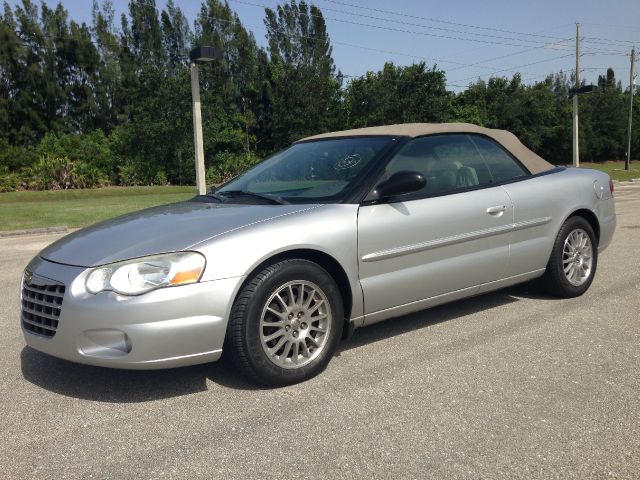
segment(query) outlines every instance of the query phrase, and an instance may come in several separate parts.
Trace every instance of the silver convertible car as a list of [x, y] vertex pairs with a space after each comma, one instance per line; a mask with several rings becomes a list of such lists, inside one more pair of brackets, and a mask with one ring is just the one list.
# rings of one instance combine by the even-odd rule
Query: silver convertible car
[[210, 193], [185, 202], [148, 209], [100, 223], [68, 235], [43, 250], [26, 266], [21, 293], [21, 324], [27, 345], [50, 355], [85, 364], [132, 369], [159, 369], [215, 361], [226, 351], [242, 373], [267, 385], [283, 385], [302, 381], [319, 373], [328, 364], [341, 338], [363, 326], [437, 305], [535, 279], [553, 295], [570, 298], [585, 293], [594, 278], [599, 253], [609, 245], [616, 225], [612, 182], [606, 174], [592, 170], [554, 167], [521, 144], [513, 134], [467, 124], [404, 124], [328, 133], [300, 140]]

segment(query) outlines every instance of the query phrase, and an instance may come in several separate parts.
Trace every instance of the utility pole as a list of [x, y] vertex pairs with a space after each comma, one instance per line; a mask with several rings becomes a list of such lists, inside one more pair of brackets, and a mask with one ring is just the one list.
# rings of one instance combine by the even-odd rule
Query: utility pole
[[[578, 97], [577, 92], [573, 95], [573, 167], [579, 167], [579, 150], [578, 127]], [[576, 90], [580, 88], [579, 74], [580, 70], [579, 60], [580, 56], [579, 48], [580, 38], [580, 24], [576, 22], [576, 59], [575, 82], [575, 88]]]
[[632, 127], [633, 95], [634, 97], [635, 83], [635, 48], [632, 48], [631, 54], [630, 65], [630, 98], [629, 109], [628, 132], [628, 143], [627, 154], [625, 162], [625, 170], [629, 170], [630, 166], [631, 149]]

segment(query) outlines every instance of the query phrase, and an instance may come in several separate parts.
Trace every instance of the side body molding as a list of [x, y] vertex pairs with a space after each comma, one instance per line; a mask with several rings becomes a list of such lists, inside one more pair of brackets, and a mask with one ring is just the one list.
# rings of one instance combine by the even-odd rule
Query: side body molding
[[363, 262], [372, 262], [401, 256], [414, 253], [462, 243], [468, 241], [485, 238], [501, 234], [525, 229], [543, 225], [548, 223], [553, 219], [550, 217], [539, 218], [475, 231], [463, 234], [440, 238], [426, 242], [375, 252], [365, 255], [361, 258]]

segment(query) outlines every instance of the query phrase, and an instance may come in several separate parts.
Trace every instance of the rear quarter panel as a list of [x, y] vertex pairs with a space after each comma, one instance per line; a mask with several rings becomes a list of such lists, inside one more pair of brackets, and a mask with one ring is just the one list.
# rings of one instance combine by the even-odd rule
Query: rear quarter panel
[[[537, 226], [514, 231], [512, 235], [510, 256], [507, 277], [545, 268], [558, 232], [561, 226], [570, 215], [579, 209], [588, 209], [597, 215], [600, 224], [615, 217], [613, 202], [609, 190], [609, 176], [601, 172], [584, 169], [569, 168], [564, 170], [505, 185], [503, 187], [511, 198], [514, 206], [514, 224], [539, 219], [548, 219], [548, 221]], [[603, 191], [598, 188], [603, 185], [607, 187]]]

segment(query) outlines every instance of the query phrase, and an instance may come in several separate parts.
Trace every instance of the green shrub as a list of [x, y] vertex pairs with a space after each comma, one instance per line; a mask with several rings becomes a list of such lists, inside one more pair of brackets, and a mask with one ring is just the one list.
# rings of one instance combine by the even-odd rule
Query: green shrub
[[[98, 176], [102, 184], [113, 183], [117, 182], [116, 158], [112, 150], [110, 141], [100, 129], [84, 134], [65, 134], [47, 133], [36, 148], [39, 157], [46, 156], [61, 158], [65, 157], [85, 167], [83, 173], [93, 177]], [[87, 173], [87, 167], [95, 171]]]
[[133, 186], [144, 185], [144, 182], [140, 176], [138, 170], [134, 164], [130, 163], [126, 163], [119, 166], [118, 171], [118, 184], [124, 186]]
[[28, 184], [29, 188], [44, 190], [52, 190], [99, 187], [108, 184], [108, 180], [102, 172], [94, 166], [78, 160], [72, 160], [65, 156], [54, 156], [49, 154], [41, 155], [39, 160], [33, 167], [28, 170]]
[[4, 166], [0, 165], [0, 192], [9, 192], [19, 190], [24, 188], [24, 182], [21, 175], [15, 172], [11, 172]]
[[167, 176], [163, 169], [159, 169], [161, 170], [158, 170], [153, 179], [153, 185], [158, 185], [160, 186], [169, 184], [168, 183]]
[[37, 162], [38, 156], [34, 150], [30, 148], [10, 145], [5, 141], [0, 141], [0, 169], [5, 168], [7, 172], [12, 172], [16, 173], [23, 169], [31, 166]]

